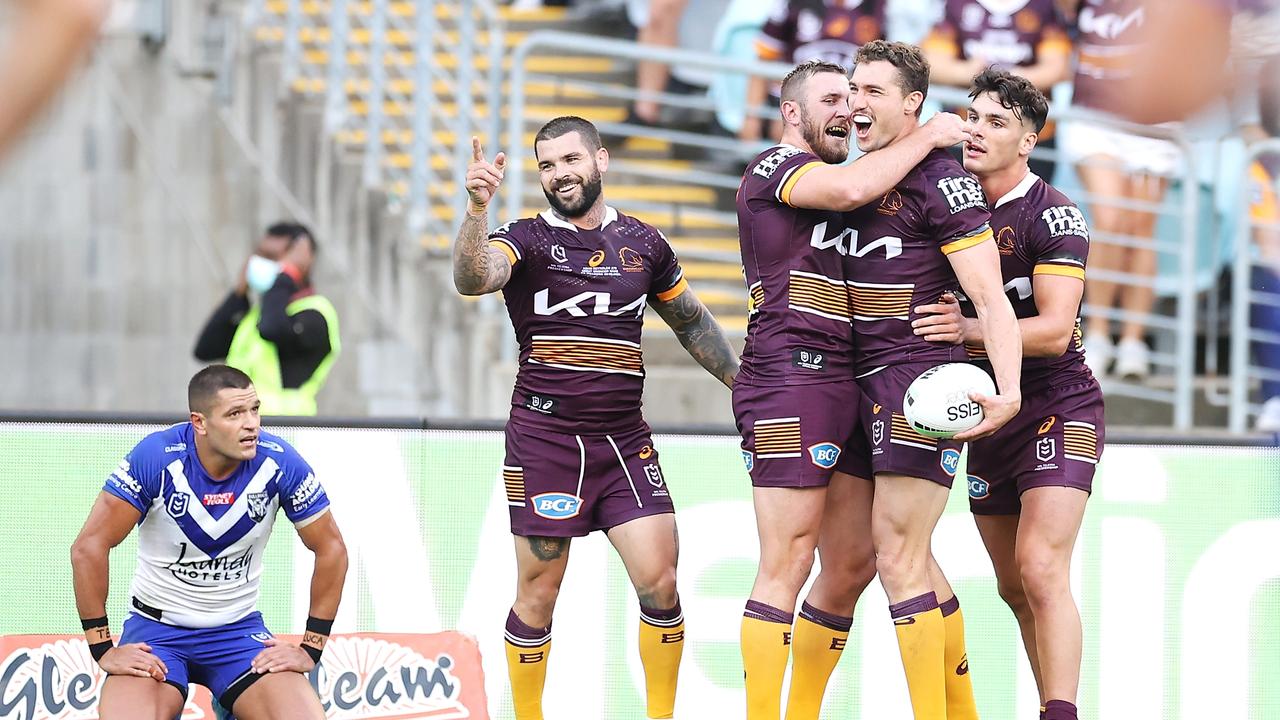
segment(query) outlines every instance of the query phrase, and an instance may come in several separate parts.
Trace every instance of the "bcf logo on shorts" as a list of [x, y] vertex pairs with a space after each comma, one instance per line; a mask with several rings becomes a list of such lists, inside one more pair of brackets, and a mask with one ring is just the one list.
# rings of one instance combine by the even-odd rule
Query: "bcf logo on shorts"
[[833, 443], [825, 442], [809, 447], [808, 450], [811, 456], [811, 460], [814, 465], [824, 469], [831, 469], [836, 465], [841, 449]]
[[982, 500], [988, 497], [990, 489], [988, 482], [977, 476], [970, 474], [968, 477], [968, 492], [971, 499], [976, 500]]
[[950, 477], [954, 477], [959, 465], [961, 453], [957, 450], [953, 448], [946, 448], [941, 455], [940, 461], [941, 469]]
[[578, 515], [583, 501], [580, 497], [566, 493], [553, 492], [540, 494], [531, 498], [535, 514], [541, 517], [554, 520], [562, 520], [572, 518]]
[[754, 457], [753, 453], [747, 450], [743, 450], [741, 451], [745, 467], [748, 472], [752, 472], [754, 465]]

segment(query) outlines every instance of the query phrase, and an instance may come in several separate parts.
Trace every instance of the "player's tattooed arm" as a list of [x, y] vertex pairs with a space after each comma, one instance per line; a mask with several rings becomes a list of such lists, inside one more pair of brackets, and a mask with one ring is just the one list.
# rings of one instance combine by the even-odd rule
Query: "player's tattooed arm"
[[567, 550], [569, 545], [569, 538], [536, 536], [531, 536], [527, 538], [532, 554], [540, 561], [547, 562], [561, 558]]
[[672, 329], [682, 345], [699, 364], [728, 387], [732, 388], [739, 367], [738, 357], [717, 321], [691, 290], [686, 290], [670, 300], [652, 302], [653, 308]]
[[472, 214], [469, 210], [455, 242], [453, 254], [453, 272], [456, 289], [463, 295], [483, 295], [501, 289], [511, 277], [512, 267], [510, 260], [502, 251], [490, 245], [487, 218], [484, 212]]
[[453, 257], [454, 280], [457, 290], [464, 295], [482, 295], [501, 289], [511, 277], [512, 261], [501, 251], [490, 246], [488, 240], [487, 209], [502, 181], [506, 160], [504, 153], [498, 153], [493, 162], [488, 162], [484, 156], [484, 151], [478, 138], [472, 137], [473, 158], [468, 168], [465, 184], [468, 194], [468, 207], [454, 246]]

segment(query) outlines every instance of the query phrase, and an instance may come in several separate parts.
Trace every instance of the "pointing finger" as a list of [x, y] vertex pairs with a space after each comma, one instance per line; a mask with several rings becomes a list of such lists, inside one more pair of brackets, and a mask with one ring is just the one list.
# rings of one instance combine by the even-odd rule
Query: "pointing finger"
[[480, 141], [477, 136], [472, 136], [472, 140], [473, 160], [478, 161], [484, 161], [484, 156], [483, 149]]

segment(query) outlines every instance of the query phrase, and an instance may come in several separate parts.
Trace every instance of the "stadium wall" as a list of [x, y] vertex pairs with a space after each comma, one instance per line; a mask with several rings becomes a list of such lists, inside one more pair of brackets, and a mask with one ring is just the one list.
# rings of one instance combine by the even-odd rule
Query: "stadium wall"
[[[1072, 579], [1086, 626], [1081, 718], [1263, 720], [1280, 716], [1280, 459], [1280, 447], [1137, 444], [1114, 437], [1106, 450], [1075, 556]], [[501, 626], [513, 594], [513, 566], [505, 496], [498, 474], [503, 452], [502, 434], [494, 429], [425, 429], [417, 420], [394, 427], [274, 427], [314, 465], [332, 500], [352, 561], [336, 632], [430, 633], [456, 629], [479, 639], [492, 717], [510, 718]], [[68, 549], [105, 477], [140, 438], [161, 425], [114, 422], [0, 422], [0, 567], [0, 635], [76, 632]], [[744, 702], [737, 639], [741, 608], [753, 578], [757, 548], [749, 485], [733, 436], [685, 433], [656, 435], [664, 475], [678, 506], [681, 537], [680, 583], [688, 630], [676, 717], [742, 717]], [[575, 542], [557, 616], [546, 698], [548, 717], [623, 720], [643, 717], [642, 671], [635, 651], [638, 613], [623, 567], [599, 534]], [[1034, 716], [1036, 693], [1012, 616], [1002, 603], [959, 484], [938, 527], [934, 548], [965, 606], [971, 668], [982, 715], [986, 720], [1022, 720]], [[852, 635], [828, 696], [827, 715], [858, 720], [907, 720], [910, 716], [895, 641], [878, 584], [859, 605]], [[311, 562], [286, 523], [281, 523], [266, 553], [260, 609], [276, 632], [299, 632], [306, 618]], [[136, 545], [132, 537], [113, 553], [109, 613], [117, 632], [125, 616]], [[0, 703], [19, 689], [4, 678]]]

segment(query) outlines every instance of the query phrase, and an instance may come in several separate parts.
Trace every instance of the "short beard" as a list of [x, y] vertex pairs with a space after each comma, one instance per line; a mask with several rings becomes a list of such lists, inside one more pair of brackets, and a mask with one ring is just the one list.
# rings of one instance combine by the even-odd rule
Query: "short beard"
[[813, 152], [824, 162], [830, 164], [841, 164], [848, 158], [849, 151], [847, 142], [841, 147], [831, 148], [824, 144], [826, 140], [837, 140], [835, 138], [825, 135], [825, 129], [816, 126], [811, 120], [807, 113], [801, 110], [801, 128], [802, 136]]
[[572, 204], [566, 204], [555, 192], [544, 187], [544, 195], [551, 206], [560, 216], [571, 219], [583, 216], [592, 208], [599, 198], [602, 192], [602, 176], [597, 167], [593, 167], [591, 174], [581, 185], [581, 195], [580, 200]]

